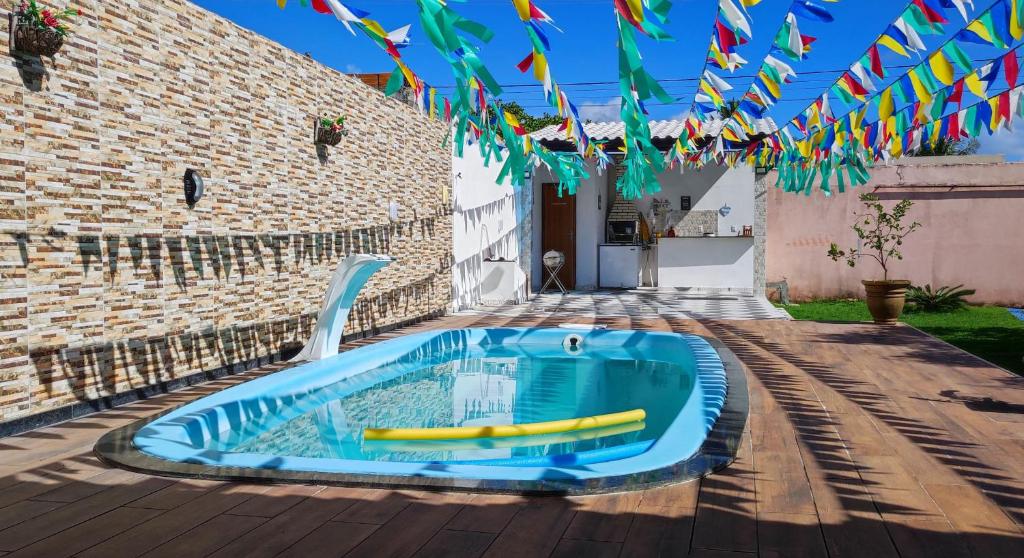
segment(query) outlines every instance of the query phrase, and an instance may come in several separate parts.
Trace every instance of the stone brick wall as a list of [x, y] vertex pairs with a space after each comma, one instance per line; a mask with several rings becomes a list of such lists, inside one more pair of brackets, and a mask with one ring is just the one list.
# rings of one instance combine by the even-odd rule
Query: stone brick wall
[[[446, 127], [369, 87], [182, 0], [87, 0], [75, 2], [86, 12], [75, 35], [53, 61], [7, 56], [7, 3], [0, 4], [4, 30], [0, 42], [0, 200], [0, 423], [201, 373], [238, 366], [305, 342], [332, 270], [347, 252], [384, 252], [399, 260], [369, 280], [346, 333], [370, 330], [443, 312], [451, 302], [451, 219], [447, 208], [451, 184], [451, 156], [442, 145]], [[316, 113], [348, 114], [349, 136], [336, 148], [319, 149], [312, 144], [312, 119]], [[196, 168], [206, 179], [206, 197], [192, 210], [185, 204], [181, 179], [186, 168]], [[399, 218], [392, 223], [387, 212], [389, 201], [400, 202]]]
[[719, 213], [717, 210], [690, 210], [686, 211], [674, 211], [669, 213], [667, 220], [670, 228], [674, 229], [676, 236], [683, 237], [696, 237], [711, 232], [717, 233], [718, 229]]

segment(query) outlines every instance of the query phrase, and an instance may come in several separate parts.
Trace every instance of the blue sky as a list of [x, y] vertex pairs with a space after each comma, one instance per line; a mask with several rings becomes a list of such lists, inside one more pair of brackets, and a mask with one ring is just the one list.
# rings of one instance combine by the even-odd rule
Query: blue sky
[[[537, 0], [537, 4], [551, 16], [563, 33], [550, 29], [551, 46], [550, 61], [554, 79], [564, 86], [585, 117], [595, 120], [617, 119], [618, 99], [615, 20], [611, 0]], [[391, 72], [394, 63], [376, 45], [361, 35], [351, 36], [335, 18], [321, 15], [293, 0], [283, 12], [274, 0], [192, 0], [202, 6], [299, 52], [308, 52], [320, 62], [346, 72]], [[788, 120], [830, 85], [906, 7], [906, 0], [844, 0], [827, 5], [835, 17], [834, 23], [802, 23], [801, 33], [818, 37], [809, 59], [793, 65], [800, 77], [784, 90], [784, 99], [769, 114], [781, 122]], [[652, 119], [669, 118], [685, 114], [692, 101], [708, 46], [717, 0], [676, 0], [666, 29], [676, 40], [662, 43], [641, 38], [640, 45], [647, 68], [678, 101], [671, 105], [649, 104]], [[520, 74], [515, 66], [529, 51], [529, 44], [510, 0], [468, 0], [464, 3], [450, 2], [465, 17], [483, 23], [495, 32], [495, 38], [482, 49], [482, 58], [501, 84], [508, 86], [501, 98], [517, 101], [533, 113], [545, 112], [543, 93], [529, 75]], [[415, 0], [349, 0], [351, 5], [368, 11], [389, 30], [412, 22], [412, 43], [402, 55], [416, 72], [443, 93], [451, 90], [451, 72], [419, 30]], [[733, 76], [722, 74], [735, 88], [736, 97], [746, 90], [790, 4], [790, 0], [764, 0], [752, 10], [754, 40], [739, 51], [751, 63]], [[982, 138], [984, 153], [1003, 153], [1013, 160], [1024, 160], [1024, 132]], [[975, 46], [967, 51], [979, 61], [999, 55], [996, 49]], [[947, 30], [953, 34], [965, 24], [959, 15], [951, 13]], [[918, 57], [909, 60], [893, 55], [884, 58], [888, 65], [918, 63]], [[928, 47], [938, 46], [945, 38], [925, 37]], [[994, 0], [975, 0], [978, 14]]]

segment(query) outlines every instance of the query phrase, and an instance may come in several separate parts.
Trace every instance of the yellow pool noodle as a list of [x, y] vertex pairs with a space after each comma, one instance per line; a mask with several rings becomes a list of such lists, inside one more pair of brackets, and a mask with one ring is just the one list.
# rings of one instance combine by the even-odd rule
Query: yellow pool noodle
[[623, 412], [554, 421], [523, 424], [459, 427], [426, 428], [364, 429], [364, 440], [445, 440], [528, 436], [558, 433], [597, 428], [642, 421], [646, 418], [646, 413], [642, 408]]
[[451, 440], [364, 440], [364, 448], [376, 451], [405, 452], [478, 450], [529, 447], [562, 443], [570, 443], [629, 433], [644, 430], [646, 423], [641, 421], [624, 424], [578, 431], [525, 437]]

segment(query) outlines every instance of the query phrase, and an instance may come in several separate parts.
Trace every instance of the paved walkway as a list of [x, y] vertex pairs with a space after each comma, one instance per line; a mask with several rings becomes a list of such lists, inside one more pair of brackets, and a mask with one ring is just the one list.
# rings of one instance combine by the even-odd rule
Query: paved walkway
[[775, 307], [765, 298], [727, 292], [692, 292], [662, 289], [639, 289], [633, 290], [574, 292], [568, 295], [546, 293], [535, 297], [525, 304], [496, 307], [479, 307], [458, 313], [464, 315], [510, 317], [553, 312], [585, 316], [622, 316], [706, 320], [742, 320], [791, 319], [786, 312]]
[[[695, 556], [708, 557], [1024, 557], [1024, 381], [905, 326], [887, 328], [785, 321], [691, 321], [669, 316], [637, 317], [602, 315], [596, 320], [612, 327], [678, 331], [718, 336], [749, 366], [751, 416], [736, 464], [701, 481], [644, 491], [600, 496], [532, 498], [308, 486], [267, 486], [152, 477], [104, 467], [91, 453], [93, 443], [106, 430], [273, 370], [265, 369], [0, 441], [0, 555], [60, 557], [174, 556], [529, 557]], [[461, 316], [432, 321], [409, 329], [494, 325], [537, 325], [594, 318], [558, 312], [507, 317]]]

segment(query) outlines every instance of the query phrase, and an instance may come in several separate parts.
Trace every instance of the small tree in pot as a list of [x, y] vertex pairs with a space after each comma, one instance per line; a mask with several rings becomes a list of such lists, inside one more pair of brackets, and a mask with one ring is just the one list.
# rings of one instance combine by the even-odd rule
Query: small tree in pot
[[902, 260], [901, 247], [906, 236], [920, 228], [921, 224], [917, 222], [904, 226], [903, 221], [914, 202], [905, 199], [896, 204], [891, 211], [887, 211], [876, 194], [866, 193], [859, 197], [866, 207], [863, 213], [853, 213], [858, 218], [851, 227], [861, 241], [861, 247], [842, 250], [833, 242], [827, 255], [836, 262], [843, 258], [850, 267], [855, 267], [860, 256], [866, 255], [874, 259], [882, 269], [882, 280], [863, 280], [867, 296], [867, 304], [876, 324], [894, 324], [902, 313], [910, 280], [889, 280], [889, 266], [893, 260]]

